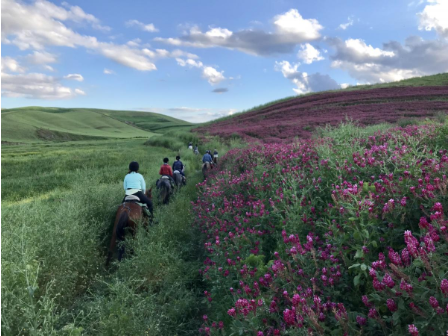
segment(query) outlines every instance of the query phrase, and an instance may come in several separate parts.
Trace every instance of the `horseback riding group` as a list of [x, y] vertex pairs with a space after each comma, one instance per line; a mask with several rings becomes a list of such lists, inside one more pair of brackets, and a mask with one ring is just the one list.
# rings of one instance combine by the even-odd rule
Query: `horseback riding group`
[[[124, 241], [125, 228], [130, 228], [134, 234], [138, 222], [142, 221], [147, 222], [143, 217], [147, 217], [151, 222], [153, 218], [152, 188], [146, 190], [146, 184], [143, 177], [139, 172], [139, 163], [134, 161], [129, 164], [129, 171], [124, 180], [124, 184], [125, 196], [117, 212], [108, 256], [106, 264], [108, 264], [112, 256], [117, 241]], [[163, 163], [159, 170], [160, 178], [156, 181], [156, 186], [159, 191], [160, 198], [163, 204], [168, 204], [170, 196], [175, 188], [179, 188], [187, 183], [184, 170], [185, 166], [178, 155], [175, 162], [170, 167], [168, 158], [163, 158]], [[208, 172], [218, 160], [218, 153], [215, 148], [213, 159], [208, 149], [202, 159], [203, 166], [202, 170], [205, 179], [208, 175]], [[124, 253], [124, 247], [120, 246], [118, 259], [121, 260]], [[199, 155], [197, 144], [194, 150], [194, 154]], [[191, 141], [187, 148], [193, 150]]]

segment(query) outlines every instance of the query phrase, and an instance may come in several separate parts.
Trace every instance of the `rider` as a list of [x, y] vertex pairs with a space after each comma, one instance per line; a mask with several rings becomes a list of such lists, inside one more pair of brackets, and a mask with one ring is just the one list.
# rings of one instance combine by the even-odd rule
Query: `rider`
[[192, 142], [189, 142], [188, 147], [188, 149], [191, 149], [192, 151], [193, 147]]
[[[153, 208], [152, 201], [145, 195], [146, 185], [145, 181], [142, 175], [138, 173], [139, 167], [139, 163], [134, 161], [129, 164], [129, 173], [125, 176], [124, 181], [124, 189], [127, 195], [135, 195], [140, 199], [141, 203], [145, 203], [150, 211], [151, 215], [153, 214]], [[123, 198], [123, 202], [125, 201]]]
[[211, 166], [213, 164], [213, 160], [209, 150], [207, 150], [202, 159], [203, 164], [206, 164], [204, 163], [209, 162]]
[[194, 152], [195, 154], [199, 154], [198, 147], [197, 143], [194, 148]]
[[173, 163], [172, 168], [173, 172], [177, 170], [177, 171], [181, 172], [179, 173], [183, 176], [183, 180], [185, 183], [185, 178], [184, 167], [183, 163], [180, 160], [180, 155], [176, 156], [176, 161]]
[[213, 161], [216, 165], [217, 164], [218, 156], [218, 152], [215, 148], [214, 150]]
[[172, 186], [174, 186], [173, 171], [170, 165], [168, 164], [169, 160], [168, 158], [164, 158], [163, 160], [164, 164], [160, 167], [159, 173], [163, 178], [163, 176], [167, 176], [170, 178], [170, 182]]

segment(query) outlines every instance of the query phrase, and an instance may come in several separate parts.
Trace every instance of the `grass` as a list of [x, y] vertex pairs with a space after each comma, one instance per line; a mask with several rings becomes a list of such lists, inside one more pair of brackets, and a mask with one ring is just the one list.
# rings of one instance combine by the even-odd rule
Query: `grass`
[[[197, 331], [199, 290], [201, 285], [197, 283], [197, 251], [195, 231], [190, 228], [190, 202], [196, 198], [195, 184], [201, 178], [199, 157], [194, 156], [185, 143], [176, 151], [160, 146], [145, 146], [143, 139], [114, 140], [24, 144], [2, 147], [2, 335], [139, 335], [150, 329], [152, 335], [175, 335], [179, 329], [185, 334], [195, 335]], [[104, 269], [105, 253], [109, 241], [116, 209], [123, 196], [122, 183], [130, 161], [138, 161], [148, 186], [154, 186], [163, 157], [168, 156], [171, 164], [179, 152], [185, 165], [189, 184], [168, 206], [155, 205], [156, 224], [147, 232], [142, 230], [135, 241], [129, 241], [135, 253], [123, 262], [114, 266], [111, 272]], [[227, 148], [214, 141], [221, 154]], [[173, 142], [183, 143], [182, 139], [169, 135]], [[191, 135], [185, 133], [178, 135], [186, 139]]]
[[187, 122], [159, 114], [144, 112], [103, 110], [93, 109], [71, 109], [36, 107], [24, 107], [26, 108], [6, 109], [1, 111], [2, 125], [2, 141], [19, 142], [68, 141], [116, 138], [148, 138], [159, 132], [165, 132], [170, 129], [179, 129], [188, 130], [192, 126]]

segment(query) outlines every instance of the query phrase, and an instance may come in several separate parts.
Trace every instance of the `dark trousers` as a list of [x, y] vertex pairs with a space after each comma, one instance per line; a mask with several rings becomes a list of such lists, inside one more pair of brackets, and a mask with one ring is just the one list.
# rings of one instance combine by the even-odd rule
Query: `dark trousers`
[[[151, 214], [153, 214], [153, 206], [152, 201], [141, 191], [137, 191], [139, 192], [132, 194], [140, 198], [141, 203], [145, 203], [147, 206]], [[125, 201], [126, 195], [125, 198], [124, 197], [123, 202]]]

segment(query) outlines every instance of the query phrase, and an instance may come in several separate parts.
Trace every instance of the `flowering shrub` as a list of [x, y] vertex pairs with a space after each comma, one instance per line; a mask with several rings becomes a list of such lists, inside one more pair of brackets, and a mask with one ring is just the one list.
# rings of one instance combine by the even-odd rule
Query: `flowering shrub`
[[254, 146], [244, 150], [231, 150], [223, 159], [219, 171], [214, 172], [208, 180], [198, 185], [200, 193], [193, 205], [197, 225], [203, 234], [205, 259], [200, 272], [207, 283], [204, 298], [208, 311], [200, 331], [204, 334], [248, 333], [254, 335], [389, 335], [393, 334], [438, 335], [446, 333], [448, 328], [448, 216], [447, 150], [436, 146], [435, 136], [440, 126], [427, 125], [393, 129], [364, 138], [344, 138], [336, 132], [332, 138], [306, 140], [291, 144], [270, 144]]
[[306, 138], [310, 137], [315, 128], [326, 124], [337, 125], [347, 117], [355, 119], [362, 125], [371, 125], [380, 122], [387, 122], [394, 123], [403, 118], [411, 118], [432, 117], [440, 111], [448, 111], [448, 103], [445, 99], [448, 95], [448, 86], [428, 86], [426, 87], [399, 87], [337, 92], [328, 92], [285, 100], [260, 109], [245, 113], [198, 128], [199, 133], [208, 132], [213, 135], [218, 135], [225, 138], [230, 138], [236, 135], [241, 136], [248, 140], [255, 139], [270, 143], [286, 141], [295, 137]]

